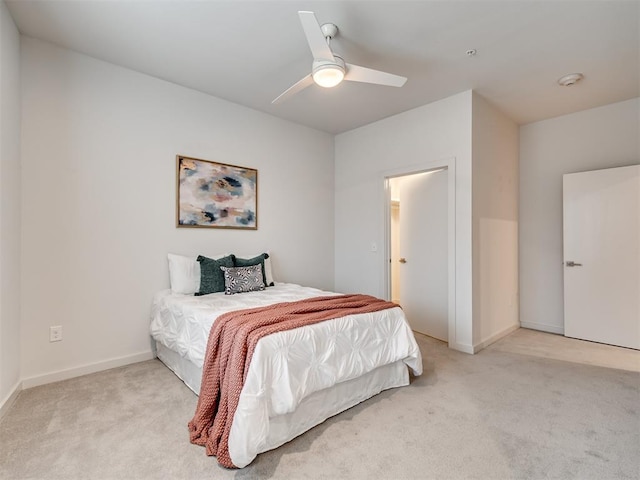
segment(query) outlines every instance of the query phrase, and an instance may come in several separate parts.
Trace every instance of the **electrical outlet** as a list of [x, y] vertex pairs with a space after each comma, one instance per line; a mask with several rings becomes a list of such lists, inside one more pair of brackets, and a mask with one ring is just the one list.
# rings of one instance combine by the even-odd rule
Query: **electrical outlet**
[[57, 342], [62, 340], [62, 326], [51, 326], [50, 329], [50, 342]]

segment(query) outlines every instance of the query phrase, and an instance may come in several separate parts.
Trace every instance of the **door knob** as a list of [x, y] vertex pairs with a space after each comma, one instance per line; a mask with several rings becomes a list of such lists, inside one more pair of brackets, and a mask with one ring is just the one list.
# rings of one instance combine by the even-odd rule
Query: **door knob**
[[397, 261], [400, 261], [398, 262], [403, 264], [408, 262], [406, 260], [404, 257], [402, 258], [401, 258]]
[[574, 261], [566, 261], [565, 263], [567, 267], [570, 267], [581, 266], [583, 265], [579, 263], [575, 263]]

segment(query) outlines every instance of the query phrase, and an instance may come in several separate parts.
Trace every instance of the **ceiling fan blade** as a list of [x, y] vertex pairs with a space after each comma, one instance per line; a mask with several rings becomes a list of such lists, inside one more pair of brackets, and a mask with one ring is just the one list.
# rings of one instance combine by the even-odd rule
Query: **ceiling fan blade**
[[344, 80], [376, 84], [397, 87], [402, 87], [407, 80], [407, 78], [389, 73], [351, 64], [346, 64], [346, 72]]
[[281, 102], [290, 97], [314, 83], [311, 74], [309, 74], [290, 87], [270, 103], [276, 104]]
[[314, 13], [309, 11], [298, 11], [302, 26], [314, 59], [315, 60], [328, 60], [335, 61], [334, 56], [331, 50], [316, 18]]

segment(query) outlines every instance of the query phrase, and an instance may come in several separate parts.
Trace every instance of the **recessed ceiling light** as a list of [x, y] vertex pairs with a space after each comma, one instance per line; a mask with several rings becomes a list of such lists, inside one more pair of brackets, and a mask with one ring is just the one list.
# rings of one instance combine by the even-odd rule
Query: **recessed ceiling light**
[[562, 86], [571, 86], [578, 82], [584, 78], [583, 74], [579, 73], [574, 73], [563, 76], [559, 79], [558, 80], [558, 84]]

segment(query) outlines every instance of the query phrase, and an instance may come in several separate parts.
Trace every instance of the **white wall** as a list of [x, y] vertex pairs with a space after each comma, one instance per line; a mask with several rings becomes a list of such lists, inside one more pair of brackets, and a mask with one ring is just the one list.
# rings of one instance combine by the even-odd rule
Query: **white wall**
[[518, 125], [492, 106], [474, 91], [473, 98], [473, 142], [472, 146], [473, 166], [473, 335], [475, 350], [480, 349], [519, 327], [518, 313]]
[[19, 387], [20, 375], [20, 51], [19, 34], [4, 2], [0, 0], [0, 101], [1, 105], [0, 122], [0, 416], [14, 399]]
[[335, 272], [336, 290], [344, 292], [356, 291], [385, 297], [384, 255], [380, 247], [377, 252], [371, 252], [371, 242], [384, 246], [384, 200], [382, 179], [385, 172], [427, 162], [436, 162], [455, 156], [456, 204], [456, 345], [449, 345], [466, 351], [472, 350], [471, 230], [471, 90], [388, 118], [337, 136], [335, 142]]
[[[168, 287], [167, 252], [189, 254], [227, 252], [250, 253], [271, 249], [276, 279], [330, 289], [334, 287], [333, 252], [333, 137], [235, 104], [34, 40], [22, 37], [23, 110], [22, 114], [23, 204], [22, 297], [22, 375], [27, 385], [150, 357], [149, 318], [152, 293]], [[175, 228], [175, 159], [176, 153], [259, 169], [259, 229], [255, 231]], [[63, 342], [49, 344], [48, 333], [50, 325], [63, 325]]]
[[526, 125], [520, 128], [520, 226], [519, 230], [520, 298], [520, 320], [522, 326], [557, 333], [564, 333], [563, 309], [562, 200], [562, 174], [636, 164], [640, 162], [640, 98], [630, 100]]

